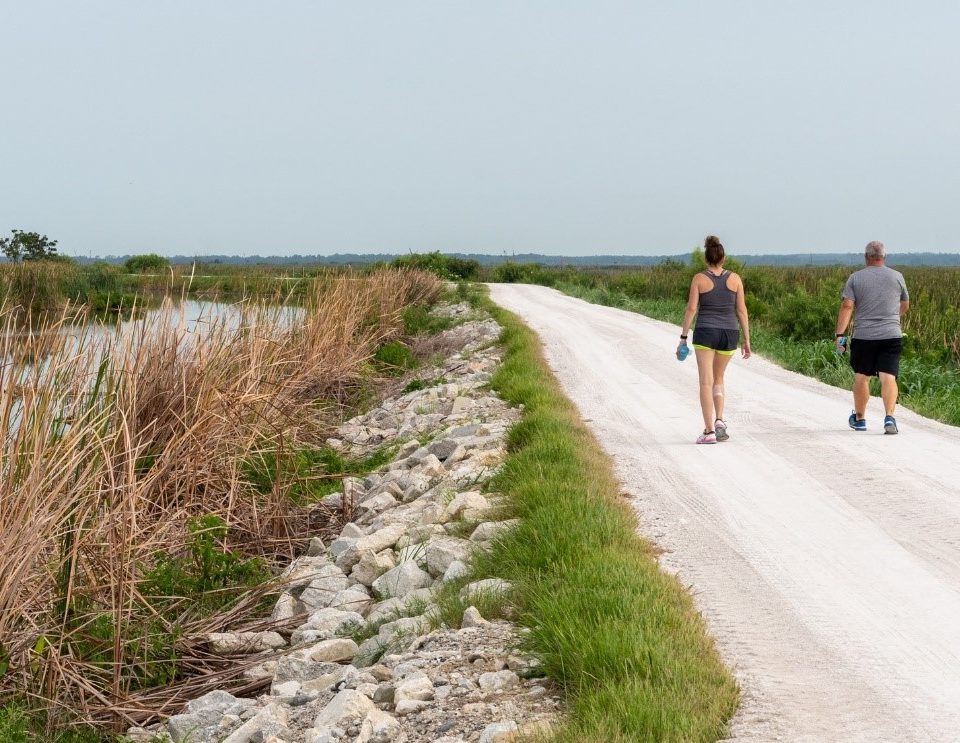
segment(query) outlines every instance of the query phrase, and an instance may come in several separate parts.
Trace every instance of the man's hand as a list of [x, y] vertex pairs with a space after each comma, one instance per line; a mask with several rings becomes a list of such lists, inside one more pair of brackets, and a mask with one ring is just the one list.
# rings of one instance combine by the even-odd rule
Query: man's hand
[[841, 355], [845, 353], [847, 348], [847, 344], [848, 338], [844, 335], [842, 335], [835, 338], [835, 348], [837, 353]]

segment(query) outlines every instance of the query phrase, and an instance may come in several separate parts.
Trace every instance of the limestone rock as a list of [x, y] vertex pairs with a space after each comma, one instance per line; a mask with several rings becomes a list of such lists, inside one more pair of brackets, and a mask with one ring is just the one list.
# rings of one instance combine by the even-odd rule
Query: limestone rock
[[285, 647], [287, 643], [279, 633], [270, 631], [262, 632], [244, 632], [208, 633], [205, 638], [214, 652], [225, 654], [251, 654], [270, 651]]
[[396, 560], [392, 550], [384, 550], [378, 553], [367, 552], [363, 553], [351, 572], [351, 577], [358, 582], [366, 586], [371, 586], [376, 579], [381, 575], [396, 566]]
[[505, 531], [510, 529], [519, 523], [519, 519], [513, 519], [497, 522], [486, 522], [479, 524], [471, 535], [470, 540], [474, 542], [480, 542], [491, 541]]
[[502, 670], [494, 672], [488, 672], [480, 675], [478, 682], [481, 689], [487, 691], [504, 691], [520, 684], [519, 676], [511, 670]]
[[507, 743], [513, 739], [513, 734], [519, 729], [515, 721], [500, 721], [486, 726], [480, 734], [479, 743]]
[[478, 609], [473, 606], [469, 606], [464, 612], [461, 623], [461, 627], [465, 628], [472, 627], [478, 627], [487, 625], [490, 623], [483, 618]]
[[462, 600], [471, 600], [480, 595], [502, 596], [507, 594], [512, 590], [512, 586], [509, 582], [499, 578], [490, 578], [473, 582], [462, 588], [459, 595]]
[[490, 506], [489, 501], [480, 493], [476, 491], [467, 491], [456, 495], [447, 506], [446, 512], [451, 519], [455, 519], [462, 516], [465, 511], [480, 513], [489, 510]]
[[473, 548], [472, 544], [466, 540], [450, 537], [439, 537], [431, 539], [427, 542], [425, 552], [427, 568], [431, 575], [439, 577], [443, 575], [453, 562], [458, 561], [466, 563], [469, 559]]
[[313, 611], [330, 606], [332, 599], [341, 591], [347, 589], [350, 585], [350, 581], [339, 567], [328, 564], [321, 568], [314, 577], [304, 589], [300, 596], [300, 601], [307, 607], [308, 611]]
[[399, 743], [403, 740], [401, 726], [398, 720], [388, 713], [375, 709], [368, 712], [360, 728], [356, 743]]
[[350, 660], [356, 655], [358, 648], [357, 644], [351, 639], [347, 638], [335, 638], [321, 641], [309, 649], [309, 659], [315, 662], [333, 662]]
[[350, 717], [364, 718], [370, 711], [377, 709], [372, 701], [364, 695], [354, 690], [344, 689], [337, 694], [320, 712], [314, 721], [314, 729], [318, 731], [322, 729], [335, 726], [343, 720]]
[[377, 595], [387, 597], [401, 597], [416, 589], [432, 586], [433, 580], [430, 575], [418, 567], [414, 561], [406, 561], [381, 576], [373, 583], [373, 589]]

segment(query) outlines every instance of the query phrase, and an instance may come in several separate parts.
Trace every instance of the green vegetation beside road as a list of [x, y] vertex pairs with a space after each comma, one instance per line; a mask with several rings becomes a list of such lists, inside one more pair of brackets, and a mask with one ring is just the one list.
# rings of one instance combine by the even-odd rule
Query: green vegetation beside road
[[562, 742], [714, 741], [725, 736], [727, 721], [735, 710], [738, 694], [734, 680], [721, 662], [688, 595], [676, 580], [660, 572], [652, 547], [637, 535], [635, 516], [619, 499], [619, 489], [608, 458], [603, 454], [545, 364], [536, 336], [511, 314], [482, 299], [502, 327], [506, 358], [491, 384], [511, 404], [524, 406], [524, 417], [509, 434], [510, 455], [491, 486], [508, 496], [521, 524], [501, 539], [481, 572], [509, 579], [515, 586], [522, 622], [532, 630], [527, 642], [543, 663], [545, 673], [565, 687], [570, 705], [568, 723], [555, 739]]

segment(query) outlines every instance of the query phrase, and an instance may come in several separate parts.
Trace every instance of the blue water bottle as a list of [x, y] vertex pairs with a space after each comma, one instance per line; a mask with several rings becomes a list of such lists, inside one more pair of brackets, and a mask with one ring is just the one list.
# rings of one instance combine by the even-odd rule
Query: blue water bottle
[[690, 350], [688, 346], [684, 340], [678, 347], [676, 354], [679, 361], [685, 360], [689, 354]]

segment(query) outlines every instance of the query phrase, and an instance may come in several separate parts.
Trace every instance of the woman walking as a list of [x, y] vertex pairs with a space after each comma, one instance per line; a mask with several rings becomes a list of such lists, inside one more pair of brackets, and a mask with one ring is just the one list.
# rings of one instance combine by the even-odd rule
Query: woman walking
[[724, 373], [738, 345], [741, 328], [743, 336], [741, 347], [743, 359], [751, 356], [748, 317], [745, 303], [743, 282], [739, 275], [724, 269], [725, 251], [719, 239], [712, 235], [705, 238], [704, 247], [707, 269], [696, 274], [692, 279], [677, 354], [678, 358], [685, 358], [688, 333], [695, 314], [697, 319], [692, 344], [696, 354], [699, 376], [699, 391], [705, 431], [696, 439], [696, 444], [711, 444], [727, 440], [729, 436], [724, 418]]

